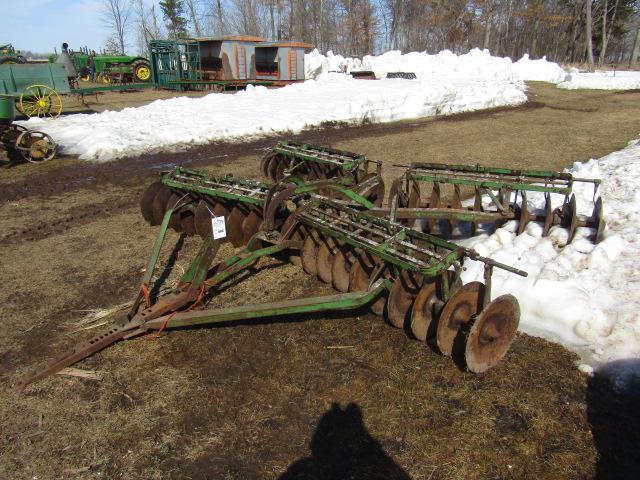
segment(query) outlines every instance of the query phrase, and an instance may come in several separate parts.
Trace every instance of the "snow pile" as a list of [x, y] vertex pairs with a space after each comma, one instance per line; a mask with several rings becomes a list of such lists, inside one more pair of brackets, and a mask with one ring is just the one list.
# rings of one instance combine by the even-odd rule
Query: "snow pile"
[[399, 51], [390, 51], [378, 56], [365, 56], [362, 60], [361, 70], [373, 71], [378, 79], [385, 78], [388, 72], [414, 72], [418, 79], [429, 80], [442, 80], [450, 78], [474, 79], [479, 78], [485, 79], [493, 78], [499, 81], [516, 81], [520, 80], [512, 66], [510, 58], [492, 57], [488, 50], [473, 49], [467, 54], [457, 55], [448, 50], [432, 55], [422, 52], [414, 52], [403, 54]]
[[356, 80], [345, 74], [322, 74], [317, 80], [294, 84], [278, 89], [251, 86], [235, 94], [212, 94], [199, 98], [181, 97], [157, 101], [142, 107], [125, 109], [119, 112], [106, 111], [98, 114], [75, 114], [53, 119], [33, 118], [21, 124], [29, 128], [46, 132], [58, 142], [65, 154], [79, 155], [83, 159], [103, 161], [155, 151], [185, 149], [190, 146], [218, 141], [242, 141], [252, 137], [287, 132], [295, 132], [327, 122], [359, 123], [363, 121], [382, 122], [449, 114], [508, 105], [517, 105], [526, 101], [525, 85], [518, 80], [474, 77], [470, 78], [449, 77], [444, 81], [409, 81], [401, 79], [387, 79], [379, 81]]
[[[528, 224], [525, 232], [519, 236], [515, 233], [517, 226], [515, 221], [509, 222], [490, 235], [481, 235], [464, 241], [465, 245], [473, 247], [480, 253], [528, 272], [529, 276], [524, 278], [498, 269], [494, 270], [492, 292], [493, 298], [506, 293], [516, 294], [521, 308], [520, 330], [561, 343], [581, 356], [582, 361], [589, 364], [599, 364], [616, 359], [640, 357], [640, 269], [637, 262], [640, 257], [640, 139], [624, 149], [597, 160], [575, 165], [570, 171], [577, 177], [591, 177], [603, 179], [597, 192], [603, 197], [607, 227], [604, 240], [597, 245], [585, 238], [592, 230], [580, 226], [573, 242], [559, 249], [567, 241], [567, 230], [553, 226], [549, 237], [541, 237], [542, 226], [534, 221]], [[593, 208], [593, 186], [587, 183], [574, 183], [574, 189], [580, 213], [589, 216]], [[483, 263], [467, 261], [463, 279], [464, 283], [483, 279]], [[530, 208], [543, 209], [543, 194], [529, 194], [528, 201]], [[555, 201], [560, 204], [562, 197], [556, 195]]]
[[326, 56], [321, 54], [316, 48], [311, 53], [305, 54], [304, 62], [305, 68], [305, 79], [314, 79], [324, 73], [337, 72], [344, 72], [349, 73], [351, 70], [360, 68], [362, 63], [360, 59], [347, 57], [346, 58], [340, 55], [334, 55], [332, 51], [328, 51]]
[[615, 90], [623, 90], [640, 89], [640, 71], [606, 71], [591, 73], [582, 73], [573, 68], [563, 82], [558, 85], [559, 88], [568, 89], [592, 89]]
[[531, 60], [528, 54], [525, 54], [521, 59], [514, 63], [514, 67], [520, 76], [525, 81], [542, 81], [557, 84], [565, 80], [566, 72], [556, 63], [547, 61], [546, 57], [536, 60]]

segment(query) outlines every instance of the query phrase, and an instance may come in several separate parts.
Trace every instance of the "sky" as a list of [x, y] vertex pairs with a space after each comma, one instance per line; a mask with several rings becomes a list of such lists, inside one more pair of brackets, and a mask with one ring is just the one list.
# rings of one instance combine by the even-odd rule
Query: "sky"
[[[97, 51], [102, 48], [109, 34], [109, 29], [102, 20], [102, 0], [0, 0], [0, 15], [1, 19], [0, 34], [0, 44], [11, 43], [16, 49], [42, 53], [48, 53], [53, 52], [55, 46], [60, 52], [60, 45], [66, 41], [73, 50], [86, 46]], [[129, 50], [135, 50], [135, 39], [131, 37]]]

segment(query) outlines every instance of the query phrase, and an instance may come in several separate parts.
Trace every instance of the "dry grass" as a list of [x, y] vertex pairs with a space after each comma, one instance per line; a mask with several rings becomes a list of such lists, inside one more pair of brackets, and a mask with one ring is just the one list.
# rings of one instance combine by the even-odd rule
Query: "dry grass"
[[[587, 384], [574, 365], [575, 357], [559, 346], [524, 335], [519, 336], [505, 361], [482, 377], [461, 372], [451, 362], [369, 314], [303, 318], [176, 331], [153, 342], [140, 338], [117, 344], [79, 364], [79, 368], [104, 372], [101, 382], [58, 376], [39, 382], [17, 397], [5, 390], [17, 374], [94, 330], [69, 334], [69, 321], [78, 322], [86, 309], [106, 309], [127, 302], [135, 295], [155, 232], [143, 222], [134, 204], [142, 186], [128, 190], [116, 184], [96, 188], [75, 188], [62, 196], [30, 197], [0, 205], [0, 230], [7, 233], [45, 225], [46, 232], [29, 240], [0, 239], [0, 302], [3, 306], [3, 329], [0, 338], [0, 478], [110, 478], [179, 479], [271, 478], [303, 472], [302, 478], [335, 478], [337, 474], [360, 478], [452, 479], [457, 478], [592, 478], [597, 474], [598, 455], [607, 445], [595, 444], [587, 418]], [[618, 149], [637, 135], [640, 93], [566, 92], [535, 84], [531, 90], [534, 107], [447, 119], [305, 133], [301, 135], [384, 160], [386, 164], [419, 160], [556, 168]], [[252, 276], [221, 292], [211, 306], [248, 303], [329, 293], [329, 288], [292, 266], [265, 261]], [[117, 211], [90, 215], [63, 228], [52, 228], [56, 216], [123, 199], [125, 207]], [[241, 176], [257, 172], [258, 151], [249, 156], [229, 159], [223, 169]], [[198, 247], [196, 239], [187, 239], [175, 262], [184, 266]], [[11, 170], [7, 184], [25, 177], [26, 166]], [[605, 402], [608, 390], [591, 390], [590, 402]], [[600, 408], [600, 418], [606, 425], [607, 413]]]

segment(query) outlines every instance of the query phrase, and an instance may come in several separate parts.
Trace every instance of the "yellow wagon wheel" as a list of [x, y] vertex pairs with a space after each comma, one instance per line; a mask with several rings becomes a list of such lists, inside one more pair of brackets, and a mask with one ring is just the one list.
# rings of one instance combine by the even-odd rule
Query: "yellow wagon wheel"
[[62, 101], [58, 93], [50, 87], [45, 85], [31, 85], [24, 90], [19, 99], [19, 111], [28, 117], [58, 117], [62, 111]]

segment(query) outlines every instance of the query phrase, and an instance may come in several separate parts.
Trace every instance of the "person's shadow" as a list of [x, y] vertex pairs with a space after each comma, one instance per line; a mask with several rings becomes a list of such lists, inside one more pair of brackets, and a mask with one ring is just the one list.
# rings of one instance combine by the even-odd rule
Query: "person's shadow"
[[380, 443], [368, 433], [364, 425], [361, 410], [354, 402], [343, 409], [335, 402], [330, 409], [322, 415], [311, 441], [311, 455], [294, 462], [280, 478], [280, 480], [309, 479], [317, 480], [366, 479], [410, 480], [410, 476], [385, 453]]
[[588, 382], [587, 395], [587, 414], [598, 455], [596, 474], [595, 478], [599, 480], [612, 479], [620, 480], [640, 478], [640, 359], [626, 359], [608, 363], [598, 368]]

